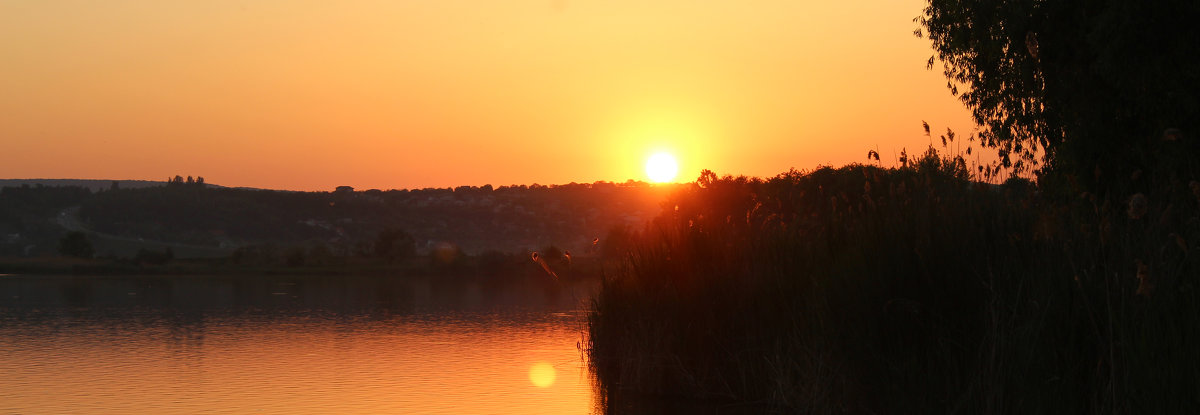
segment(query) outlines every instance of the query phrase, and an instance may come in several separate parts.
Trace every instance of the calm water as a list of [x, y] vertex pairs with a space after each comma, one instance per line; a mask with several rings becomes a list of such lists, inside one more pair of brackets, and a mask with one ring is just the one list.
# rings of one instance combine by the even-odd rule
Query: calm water
[[577, 347], [582, 336], [583, 304], [590, 292], [590, 285], [536, 287], [445, 282], [430, 278], [404, 279], [375, 277], [48, 277], [0, 276], [0, 413], [43, 414], [78, 413], [240, 413], [289, 414], [314, 413], [376, 414], [385, 413], [593, 413], [597, 404], [585, 364]]

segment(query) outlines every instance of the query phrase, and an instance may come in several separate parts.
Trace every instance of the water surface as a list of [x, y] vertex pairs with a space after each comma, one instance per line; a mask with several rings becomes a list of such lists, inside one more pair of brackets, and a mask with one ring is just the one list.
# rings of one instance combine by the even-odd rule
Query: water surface
[[590, 290], [588, 283], [572, 285], [483, 284], [447, 278], [331, 277], [78, 277], [4, 276], [0, 278], [0, 413], [155, 413], [160, 414], [231, 413], [299, 414], [308, 413], [512, 413], [592, 413], [597, 407], [590, 378], [577, 347], [581, 339], [583, 304]]

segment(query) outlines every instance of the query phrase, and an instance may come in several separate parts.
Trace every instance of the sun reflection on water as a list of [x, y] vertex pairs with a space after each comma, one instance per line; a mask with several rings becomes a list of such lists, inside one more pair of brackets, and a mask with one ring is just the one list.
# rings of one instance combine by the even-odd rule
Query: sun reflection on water
[[532, 384], [540, 388], [546, 388], [552, 386], [556, 379], [556, 371], [553, 366], [546, 362], [538, 362], [531, 366], [529, 373], [529, 377]]
[[[151, 413], [168, 415], [213, 412], [285, 414], [322, 413], [359, 414], [398, 413], [591, 414], [598, 402], [575, 343], [579, 341], [577, 301], [568, 294], [550, 299], [542, 288], [519, 285], [493, 287], [487, 296], [455, 283], [435, 286], [426, 278], [331, 277], [194, 277], [47, 278], [43, 277], [0, 277], [0, 375], [0, 413]], [[235, 297], [247, 305], [230, 305]], [[63, 293], [86, 292], [75, 298]], [[387, 293], [387, 303], [377, 293]]]

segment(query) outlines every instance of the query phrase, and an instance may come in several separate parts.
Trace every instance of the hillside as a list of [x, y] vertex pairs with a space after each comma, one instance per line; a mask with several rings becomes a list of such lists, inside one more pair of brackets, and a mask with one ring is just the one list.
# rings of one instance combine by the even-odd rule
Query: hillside
[[492, 186], [382, 191], [341, 188], [331, 192], [300, 192], [226, 188], [206, 184], [135, 182], [118, 181], [118, 186], [94, 186], [102, 181], [62, 180], [0, 189], [0, 256], [54, 256], [60, 239], [68, 231], [87, 232], [99, 256], [130, 257], [140, 249], [161, 250], [171, 246], [178, 256], [210, 257], [227, 255], [239, 247], [268, 246], [278, 250], [290, 247], [327, 249], [336, 255], [371, 252], [373, 243], [383, 230], [399, 230], [413, 237], [418, 253], [449, 244], [471, 254], [492, 251], [511, 253], [553, 245], [582, 254], [594, 250], [593, 241], [619, 226], [639, 227], [659, 210], [659, 204], [675, 185], [653, 186], [641, 182], [491, 187]]
[[62, 187], [81, 187], [93, 192], [111, 189], [114, 183], [121, 189], [128, 189], [165, 186], [166, 182], [162, 181], [136, 180], [113, 180], [91, 179], [0, 179], [0, 188], [7, 187], [35, 186]]

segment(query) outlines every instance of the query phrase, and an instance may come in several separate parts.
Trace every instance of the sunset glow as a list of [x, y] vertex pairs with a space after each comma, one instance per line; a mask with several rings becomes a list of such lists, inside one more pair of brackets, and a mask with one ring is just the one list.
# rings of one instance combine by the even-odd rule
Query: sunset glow
[[0, 178], [162, 179], [173, 174], [202, 175], [214, 184], [300, 190], [330, 190], [341, 184], [368, 189], [642, 180], [642, 159], [631, 160], [627, 154], [644, 154], [647, 145], [677, 145], [681, 180], [693, 180], [702, 168], [730, 174], [771, 175], [795, 167], [865, 161], [866, 150], [878, 148], [886, 162], [907, 147], [910, 153], [928, 145], [920, 121], [969, 134], [972, 124], [965, 108], [947, 92], [942, 73], [924, 68], [931, 51], [928, 41], [911, 36], [923, 1], [825, 2], [652, 1], [380, 2], [259, 1], [163, 2], [121, 0], [106, 2], [0, 2], [0, 47], [6, 63], [0, 82], [0, 132], [6, 147], [0, 154]]
[[712, 0], [0, 0], [0, 413], [508, 414], [946, 412], [1200, 413], [1200, 305], [1193, 290], [1200, 279], [1200, 164], [1200, 1]]

